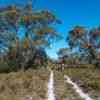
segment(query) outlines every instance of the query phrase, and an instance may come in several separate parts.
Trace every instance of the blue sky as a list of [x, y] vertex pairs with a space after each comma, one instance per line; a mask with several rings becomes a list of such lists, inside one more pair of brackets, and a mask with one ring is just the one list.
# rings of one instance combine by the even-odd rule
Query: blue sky
[[[34, 9], [47, 9], [54, 13], [54, 14], [59, 17], [58, 18], [62, 20], [62, 25], [58, 25], [57, 28], [58, 31], [61, 32], [61, 33], [64, 37], [64, 39], [60, 41], [58, 41], [52, 45], [52, 49], [48, 49], [47, 52], [49, 56], [53, 58], [57, 58], [56, 52], [57, 52], [60, 47], [66, 47], [67, 45], [66, 41], [65, 43], [65, 38], [68, 31], [69, 30], [74, 26], [77, 25], [82, 25], [86, 27], [87, 28], [95, 27], [100, 25], [100, 0], [34, 0], [33, 3]], [[23, 4], [27, 3], [27, 0], [0, 0], [0, 6], [2, 6], [15, 3], [18, 4]]]

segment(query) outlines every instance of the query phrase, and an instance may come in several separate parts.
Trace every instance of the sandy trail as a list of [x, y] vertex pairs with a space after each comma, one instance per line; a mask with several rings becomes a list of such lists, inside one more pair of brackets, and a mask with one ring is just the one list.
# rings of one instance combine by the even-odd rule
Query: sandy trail
[[89, 95], [84, 93], [81, 89], [82, 88], [78, 87], [78, 85], [71, 80], [69, 76], [65, 75], [64, 78], [66, 79], [65, 82], [72, 85], [74, 87], [72, 87], [79, 95], [82, 99], [87, 100], [93, 100]]
[[53, 71], [51, 71], [49, 80], [48, 85], [48, 94], [47, 95], [48, 99], [46, 100], [55, 100], [54, 87], [54, 76]]

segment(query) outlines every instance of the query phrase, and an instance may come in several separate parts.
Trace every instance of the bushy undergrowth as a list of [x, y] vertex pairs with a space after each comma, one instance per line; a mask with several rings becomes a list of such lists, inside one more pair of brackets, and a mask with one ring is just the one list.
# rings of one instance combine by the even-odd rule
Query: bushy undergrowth
[[7, 63], [8, 62], [0, 61], [0, 73], [4, 72], [8, 72], [10, 68]]
[[16, 62], [13, 60], [9, 61], [11, 60], [4, 62], [6, 61], [0, 61], [0, 73], [6, 72], [17, 71], [18, 67], [17, 65], [16, 67]]

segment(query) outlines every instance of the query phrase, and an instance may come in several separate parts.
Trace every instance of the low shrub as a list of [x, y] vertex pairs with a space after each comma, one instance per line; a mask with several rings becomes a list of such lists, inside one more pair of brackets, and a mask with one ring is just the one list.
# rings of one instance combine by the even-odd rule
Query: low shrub
[[7, 61], [0, 61], [0, 73], [9, 72], [13, 71], [17, 71], [18, 69], [18, 68], [15, 61], [14, 60], [11, 60]]
[[0, 61], [0, 73], [5, 72], [9, 72], [9, 67], [7, 63], [8, 62]]

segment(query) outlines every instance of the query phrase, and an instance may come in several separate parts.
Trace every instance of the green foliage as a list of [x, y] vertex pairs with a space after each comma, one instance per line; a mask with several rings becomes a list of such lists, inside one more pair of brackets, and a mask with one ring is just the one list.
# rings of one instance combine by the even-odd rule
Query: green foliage
[[99, 52], [100, 48], [100, 29], [99, 27], [89, 30], [87, 30], [83, 27], [81, 26], [77, 26], [73, 28], [69, 33], [67, 39], [69, 45], [72, 50], [73, 50], [77, 48], [79, 49], [79, 53], [81, 58], [83, 59], [84, 57], [87, 61], [88, 60], [89, 63], [92, 64], [99, 65], [97, 64], [100, 60], [100, 59], [98, 59], [97, 55], [99, 55], [100, 57], [100, 50]]
[[8, 72], [9, 71], [9, 67], [6, 62], [2, 61], [0, 61], [0, 72]]
[[67, 55], [67, 57], [70, 53], [72, 51], [68, 48], [60, 48], [58, 52], [59, 57], [60, 56], [64, 56]]
[[0, 73], [5, 72], [9, 72], [9, 68], [8, 64], [4, 61], [0, 61]]
[[[7, 62], [9, 67], [10, 65], [10, 70], [16, 70], [18, 66], [19, 67], [27, 67], [32, 66], [37, 58], [33, 57], [36, 55], [34, 53], [37, 48], [39, 48], [40, 51], [39, 51], [41, 54], [41, 47], [44, 49], [43, 54], [44, 55], [39, 55], [42, 57], [38, 57], [42, 60], [41, 62], [40, 60], [41, 64], [45, 65], [46, 63], [46, 56], [47, 56], [44, 52], [45, 52], [45, 48], [50, 47], [51, 42], [52, 44], [51, 40], [55, 40], [59, 38], [60, 37], [58, 32], [56, 30], [54, 26], [54, 25], [59, 24], [60, 24], [60, 22], [55, 15], [53, 15], [50, 11], [46, 10], [37, 11], [33, 12], [32, 9], [32, 4], [28, 3], [25, 7], [18, 7], [20, 6], [11, 5], [7, 7], [0, 12], [0, 45], [2, 45], [0, 49], [2, 51], [7, 53]], [[25, 31], [25, 36], [21, 41], [19, 38], [18, 32], [20, 27], [24, 27]], [[7, 49], [8, 50], [4, 51], [6, 47]], [[38, 62], [39, 63], [39, 60]]]
[[17, 67], [16, 61], [12, 60], [7, 61], [6, 62], [4, 61], [0, 61], [0, 73], [6, 72], [17, 71], [18, 69], [18, 65]]
[[9, 72], [12, 71], [17, 71], [18, 69], [18, 65], [16, 61], [17, 60], [8, 60], [7, 63], [9, 67]]

